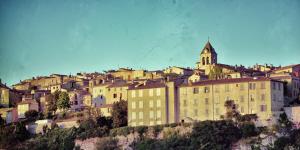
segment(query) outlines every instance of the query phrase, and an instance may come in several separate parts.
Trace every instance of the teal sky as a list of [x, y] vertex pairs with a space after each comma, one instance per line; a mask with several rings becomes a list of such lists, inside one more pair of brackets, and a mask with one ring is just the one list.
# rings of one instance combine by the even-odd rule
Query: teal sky
[[271, 63], [275, 65], [284, 65], [300, 63], [300, 0], [294, 0], [16, 0], [0, 0], [0, 79], [10, 85], [24, 79], [39, 75], [48, 75], [52, 73], [73, 74], [77, 72], [90, 72], [127, 67], [138, 69], [146, 69], [150, 70], [161, 69], [171, 66], [194, 67], [199, 58], [199, 54], [209, 36], [211, 42], [218, 54], [218, 61], [227, 64], [242, 64], [248, 66], [257, 63]]

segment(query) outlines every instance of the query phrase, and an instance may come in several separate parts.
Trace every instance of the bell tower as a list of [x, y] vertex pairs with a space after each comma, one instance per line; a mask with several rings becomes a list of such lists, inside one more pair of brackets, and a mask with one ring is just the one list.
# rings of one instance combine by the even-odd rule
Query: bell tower
[[201, 54], [200, 55], [200, 61], [198, 63], [197, 67], [198, 69], [202, 69], [206, 70], [209, 67], [214, 64], [217, 64], [217, 53], [216, 53], [214, 48], [212, 46], [209, 41], [208, 41], [202, 50]]

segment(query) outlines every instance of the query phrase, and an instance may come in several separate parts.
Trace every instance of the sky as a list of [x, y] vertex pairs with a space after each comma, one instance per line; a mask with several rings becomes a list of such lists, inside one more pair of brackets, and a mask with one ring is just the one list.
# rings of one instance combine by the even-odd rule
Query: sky
[[218, 62], [231, 65], [240, 64], [251, 66], [257, 63], [262, 64], [286, 65], [300, 63], [300, 0], [181, 0], [25, 0], [0, 0], [0, 77], [4, 83], [11, 85], [25, 79], [37, 76], [49, 75], [53, 73], [68, 74], [74, 74], [78, 72], [100, 72], [121, 67], [152, 70], [163, 69], [169, 66], [194, 67], [199, 58], [200, 53], [205, 44], [209, 40], [218, 54]]

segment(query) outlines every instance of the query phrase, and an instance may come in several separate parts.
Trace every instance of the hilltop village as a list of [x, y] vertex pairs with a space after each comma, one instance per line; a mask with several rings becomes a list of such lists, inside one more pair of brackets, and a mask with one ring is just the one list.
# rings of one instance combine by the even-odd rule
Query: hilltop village
[[[234, 105], [234, 109], [241, 115], [257, 115], [255, 122], [256, 126], [268, 126], [276, 124], [280, 114], [285, 112], [289, 118], [295, 125], [299, 125], [300, 119], [300, 99], [299, 95], [300, 91], [300, 64], [294, 64], [286, 66], [274, 66], [270, 64], [256, 64], [251, 67], [247, 67], [240, 65], [230, 65], [219, 63], [217, 51], [208, 41], [200, 51], [199, 59], [193, 69], [174, 66], [161, 70], [150, 71], [146, 70], [136, 70], [129, 68], [120, 68], [117, 70], [109, 70], [101, 73], [97, 72], [91, 73], [79, 73], [72, 75], [53, 74], [48, 76], [40, 76], [29, 79], [23, 80], [16, 84], [9, 87], [0, 80], [0, 114], [6, 123], [12, 123], [28, 119], [26, 113], [33, 110], [39, 113], [47, 114], [53, 105], [53, 95], [59, 91], [67, 94], [68, 104], [56, 109], [52, 115], [63, 113], [76, 114], [87, 111], [96, 111], [102, 116], [108, 117], [112, 116], [113, 106], [116, 102], [125, 101], [127, 105], [127, 125], [131, 127], [140, 126], [151, 126], [178, 123], [188, 123], [197, 121], [214, 120], [223, 120], [227, 116], [228, 108], [225, 104], [230, 103]], [[57, 117], [51, 120], [64, 127], [75, 125], [81, 118], [78, 114], [77, 117], [70, 117], [67, 119]], [[43, 131], [36, 128], [29, 132], [37, 133]], [[37, 122], [37, 124], [47, 124], [49, 120], [43, 121], [45, 123]]]

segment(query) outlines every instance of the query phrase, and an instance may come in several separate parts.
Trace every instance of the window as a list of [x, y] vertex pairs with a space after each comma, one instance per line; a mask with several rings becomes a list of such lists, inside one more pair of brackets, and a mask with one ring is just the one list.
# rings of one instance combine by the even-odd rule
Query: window
[[209, 59], [209, 57], [207, 57], [206, 60], [206, 64], [210, 64]]
[[220, 103], [220, 97], [218, 95], [215, 99], [215, 103], [218, 104]]
[[261, 85], [261, 89], [265, 89], [265, 82], [262, 82]]
[[156, 122], [158, 126], [159, 125], [163, 123], [162, 122], [160, 120]]
[[154, 122], [152, 121], [150, 121], [150, 126], [154, 125]]
[[162, 100], [158, 99], [156, 105], [156, 107], [161, 107], [161, 101]]
[[209, 87], [204, 87], [204, 93], [209, 93]]
[[143, 95], [143, 90], [139, 90], [139, 97], [142, 97]]
[[150, 100], [149, 103], [149, 107], [152, 108], [153, 108], [153, 100]]
[[261, 112], [263, 112], [267, 111], [267, 105], [261, 105], [260, 108]]
[[244, 90], [244, 84], [242, 82], [240, 85], [240, 89], [241, 91]]
[[209, 99], [207, 98], [205, 98], [205, 104], [208, 105], [209, 103]]
[[160, 96], [161, 93], [160, 88], [157, 88], [156, 91], [156, 95], [159, 96]]
[[249, 89], [251, 90], [255, 90], [256, 86], [256, 84], [254, 83], [249, 83]]
[[216, 111], [216, 115], [220, 115], [219, 108], [216, 108], [215, 113]]
[[150, 114], [150, 118], [154, 118], [154, 112], [152, 111], [151, 110], [149, 116]]
[[139, 119], [143, 119], [143, 112], [139, 112]]
[[210, 116], [209, 115], [209, 110], [207, 109], [206, 108], [205, 113], [206, 117]]
[[161, 118], [161, 114], [162, 115], [160, 110], [157, 110], [157, 118]]
[[261, 101], [264, 101], [265, 99], [265, 94], [261, 94]]
[[250, 97], [250, 101], [253, 102], [254, 102], [254, 97], [251, 93]]
[[194, 99], [194, 105], [198, 105], [198, 100], [196, 99]]
[[277, 95], [273, 94], [273, 101], [276, 101], [276, 96]]
[[225, 92], [229, 92], [230, 90], [229, 84], [226, 84], [225, 87]]
[[132, 112], [132, 120], [135, 120], [136, 118], [136, 112]]
[[228, 95], [226, 98], [226, 101], [229, 101], [230, 99], [230, 97]]
[[132, 102], [131, 105], [132, 103], [132, 109], [135, 109], [136, 107], [136, 102]]
[[133, 90], [132, 89], [131, 96], [132, 97], [136, 97], [135, 91]]
[[132, 126], [136, 126], [136, 122], [132, 122]]
[[150, 89], [149, 92], [149, 96], [153, 96], [153, 89]]
[[219, 87], [217, 86], [215, 86], [215, 93], [219, 93]]
[[143, 108], [143, 101], [139, 101], [139, 108]]
[[[279, 83], [277, 83], [278, 87], [278, 90], [281, 90], [281, 84]], [[296, 84], [295, 83], [295, 85], [296, 85]]]
[[113, 94], [113, 98], [117, 98], [117, 94]]
[[241, 106], [241, 111], [240, 109], [241, 113], [244, 113], [244, 108], [245, 107]]
[[184, 117], [187, 117], [188, 116], [187, 111], [185, 108], [184, 113]]
[[187, 106], [187, 100], [183, 100], [183, 106]]
[[272, 82], [272, 89], [276, 90], [276, 83], [274, 82]]
[[198, 109], [194, 109], [194, 116], [198, 116]]
[[198, 94], [199, 93], [199, 89], [200, 88], [196, 87], [194, 88], [193, 89], [193, 94]]
[[244, 96], [242, 94], [240, 97], [240, 102], [243, 103], [244, 101]]
[[74, 101], [74, 105], [78, 105], [78, 101]]
[[205, 65], [205, 57], [202, 57], [202, 65]]

